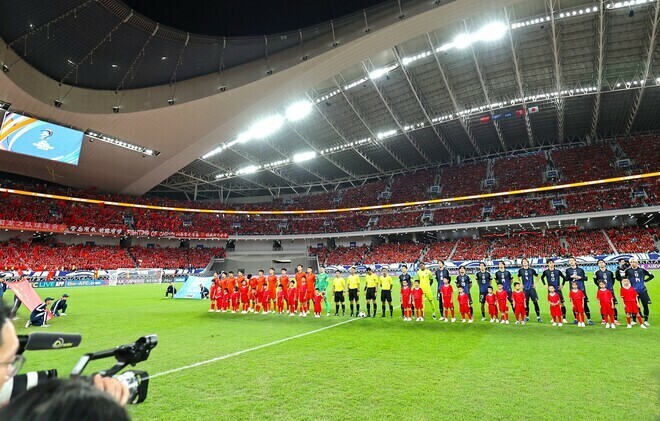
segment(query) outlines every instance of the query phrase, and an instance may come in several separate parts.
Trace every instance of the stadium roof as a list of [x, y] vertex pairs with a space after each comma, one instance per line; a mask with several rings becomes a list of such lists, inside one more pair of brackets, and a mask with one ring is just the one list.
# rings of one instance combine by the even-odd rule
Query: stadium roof
[[[86, 162], [85, 149], [79, 169], [90, 176], [82, 179], [100, 188], [134, 193], [181, 194], [199, 198], [283, 194], [325, 190], [417, 168], [596, 139], [658, 130], [660, 125], [660, 44], [657, 40], [660, 0], [610, 1], [555, 1], [512, 0], [433, 2], [386, 2], [370, 15], [347, 17], [342, 27], [326, 25], [313, 37], [297, 38], [262, 39], [257, 55], [254, 46], [235, 46], [234, 60], [223, 64], [231, 69], [218, 75], [218, 54], [191, 45], [192, 38], [162, 27], [147, 19], [132, 15], [115, 0], [100, 0], [89, 5], [96, 12], [86, 17], [82, 8], [67, 18], [67, 27], [80, 31], [71, 39], [55, 32], [36, 38], [18, 24], [2, 25], [2, 38], [10, 44], [12, 53], [30, 52], [23, 58], [3, 57], [13, 84], [0, 92], [0, 97], [36, 114], [86, 129], [90, 128], [161, 151], [159, 157], [136, 161], [130, 152], [118, 174], [103, 161], [114, 160], [116, 149], [105, 146], [101, 158]], [[49, 89], [50, 98], [14, 77], [24, 60], [54, 80], [68, 74], [62, 85], [72, 85], [73, 98], [57, 111], [50, 104], [63, 88]], [[93, 48], [111, 28], [99, 28], [112, 14], [130, 33]], [[59, 1], [57, 13], [89, 2]], [[155, 48], [156, 43], [178, 45], [178, 55]], [[14, 2], [2, 8], [18, 14], [24, 2]], [[78, 105], [74, 99], [86, 96], [103, 98]], [[112, 71], [115, 60], [126, 71], [120, 77]], [[122, 109], [120, 113], [107, 115], [113, 103]], [[103, 171], [114, 171], [111, 181], [98, 174]], [[73, 66], [65, 60], [74, 44]], [[151, 89], [125, 89], [167, 83]], [[34, 105], [33, 96], [50, 105]], [[81, 89], [91, 87], [111, 90], [102, 92]], [[64, 178], [75, 172], [60, 168]], [[197, 37], [193, 41], [202, 43], [211, 38]], [[164, 104], [166, 98], [176, 104], [171, 108]], [[155, 51], [136, 48], [149, 44]], [[53, 11], [43, 22], [58, 16]], [[79, 176], [69, 184], [83, 183]], [[120, 103], [115, 97], [130, 98]], [[118, 54], [119, 48], [132, 54]]]

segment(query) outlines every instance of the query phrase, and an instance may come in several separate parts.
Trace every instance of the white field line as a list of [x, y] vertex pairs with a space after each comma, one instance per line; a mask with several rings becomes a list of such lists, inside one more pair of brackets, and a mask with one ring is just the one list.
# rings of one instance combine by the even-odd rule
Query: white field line
[[265, 344], [224, 355], [207, 360], [198, 362], [188, 365], [168, 370], [160, 373], [154, 374], [148, 377], [151, 379], [175, 373], [213, 363], [237, 356], [247, 353], [283, 343], [289, 341], [317, 333], [339, 326], [358, 320], [360, 318], [352, 318], [347, 320], [324, 327], [278, 340]]

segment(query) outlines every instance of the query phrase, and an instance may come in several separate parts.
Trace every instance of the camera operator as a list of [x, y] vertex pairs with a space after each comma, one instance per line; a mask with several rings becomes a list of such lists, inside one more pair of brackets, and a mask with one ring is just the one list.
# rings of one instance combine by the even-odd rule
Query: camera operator
[[0, 419], [9, 420], [52, 421], [86, 420], [109, 421], [126, 421], [131, 420], [126, 410], [112, 397], [93, 386], [79, 380], [55, 379], [38, 385], [22, 394], [4, 407], [0, 409]]
[[[16, 355], [19, 348], [19, 341], [13, 324], [1, 300], [0, 303], [0, 390], [5, 383], [16, 375], [21, 368], [25, 359], [22, 355]], [[129, 392], [127, 388], [117, 380], [113, 378], [96, 375], [93, 379], [93, 385], [113, 398], [122, 406], [126, 404], [129, 398]]]

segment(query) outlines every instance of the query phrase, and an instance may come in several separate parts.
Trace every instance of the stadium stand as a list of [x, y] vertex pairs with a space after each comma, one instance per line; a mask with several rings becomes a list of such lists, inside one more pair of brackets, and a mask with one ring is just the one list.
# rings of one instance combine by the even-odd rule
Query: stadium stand
[[481, 185], [486, 176], [487, 166], [487, 161], [481, 161], [470, 163], [449, 167], [444, 170], [441, 175], [442, 197], [452, 197], [456, 196], [477, 194], [481, 192]]
[[529, 155], [515, 156], [496, 159], [492, 163], [494, 176], [497, 182], [497, 187], [493, 191], [506, 191], [530, 188], [544, 185], [542, 174], [548, 164], [543, 151]]
[[573, 182], [606, 178], [623, 175], [621, 171], [615, 169], [614, 164], [615, 154], [609, 143], [599, 143], [587, 146], [553, 150], [551, 152], [551, 158], [554, 165], [561, 173], [561, 182]]
[[635, 227], [631, 227], [624, 229], [609, 229], [605, 231], [617, 250], [621, 253], [644, 253], [654, 251], [656, 250], [654, 238], [658, 236], [657, 226], [655, 230], [654, 229]]
[[660, 137], [656, 134], [634, 136], [627, 139], [618, 139], [617, 141], [626, 155], [634, 161], [633, 172], [637, 173], [657, 171], [660, 166], [660, 161], [658, 158], [660, 155]]

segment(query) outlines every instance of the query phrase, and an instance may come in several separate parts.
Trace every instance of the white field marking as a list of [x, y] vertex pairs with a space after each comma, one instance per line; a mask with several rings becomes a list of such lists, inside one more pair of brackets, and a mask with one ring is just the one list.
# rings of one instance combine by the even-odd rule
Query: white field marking
[[209, 364], [247, 353], [283, 343], [289, 341], [317, 333], [358, 320], [360, 318], [353, 318], [321, 328], [274, 341], [269, 343], [246, 349], [192, 364], [172, 369], [149, 376], [149, 380], [155, 378], [190, 369]]

